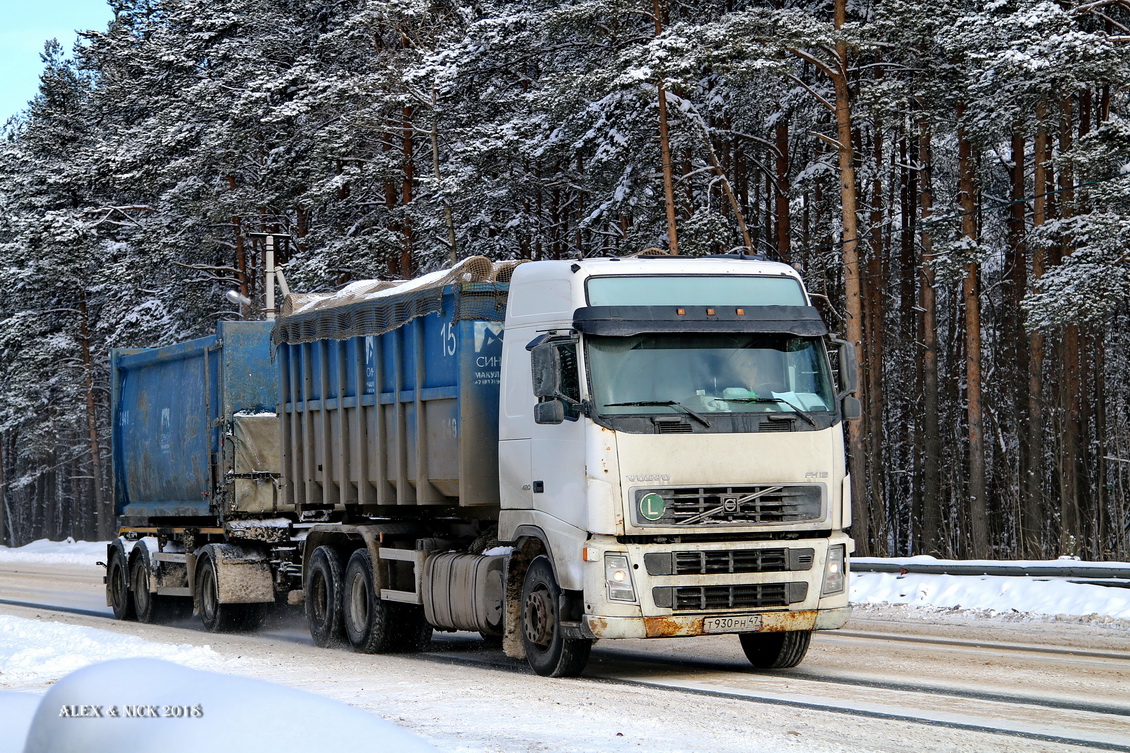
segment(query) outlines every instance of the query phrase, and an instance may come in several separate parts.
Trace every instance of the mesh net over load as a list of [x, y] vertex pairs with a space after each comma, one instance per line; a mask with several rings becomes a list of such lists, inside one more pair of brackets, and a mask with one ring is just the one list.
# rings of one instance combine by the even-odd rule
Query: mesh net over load
[[438, 271], [413, 280], [401, 281], [368, 280], [352, 283], [333, 294], [291, 294], [286, 297], [272, 335], [274, 342], [295, 344], [324, 339], [341, 340], [359, 336], [384, 334], [412, 319], [442, 310], [442, 294], [445, 287], [455, 286], [455, 320], [472, 319], [501, 321], [504, 315], [508, 283], [514, 268], [523, 261], [494, 262], [480, 255], [462, 260], [449, 269]]

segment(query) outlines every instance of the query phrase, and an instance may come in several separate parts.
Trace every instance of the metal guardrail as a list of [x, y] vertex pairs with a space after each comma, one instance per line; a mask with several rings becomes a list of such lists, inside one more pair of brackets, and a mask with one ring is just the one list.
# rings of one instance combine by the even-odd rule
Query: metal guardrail
[[990, 576], [1083, 579], [1087, 582], [1107, 580], [1126, 581], [1126, 583], [1116, 582], [1101, 582], [1096, 584], [1130, 587], [1130, 565], [1090, 566], [1084, 567], [1066, 562], [1062, 565], [1054, 564], [1044, 564], [1034, 565], [977, 563], [943, 561], [933, 562], [905, 562], [864, 558], [851, 558], [850, 569], [855, 572], [968, 576]]

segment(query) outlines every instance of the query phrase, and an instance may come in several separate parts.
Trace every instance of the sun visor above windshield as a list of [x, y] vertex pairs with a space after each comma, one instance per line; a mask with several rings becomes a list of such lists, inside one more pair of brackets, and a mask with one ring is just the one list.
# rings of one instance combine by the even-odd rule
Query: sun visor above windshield
[[574, 314], [574, 328], [582, 333], [611, 336], [628, 336], [646, 333], [668, 333], [691, 332], [718, 333], [733, 332], [779, 333], [810, 337], [828, 335], [828, 330], [816, 308], [809, 306], [748, 306], [744, 307], [724, 306], [592, 306], [577, 309]]

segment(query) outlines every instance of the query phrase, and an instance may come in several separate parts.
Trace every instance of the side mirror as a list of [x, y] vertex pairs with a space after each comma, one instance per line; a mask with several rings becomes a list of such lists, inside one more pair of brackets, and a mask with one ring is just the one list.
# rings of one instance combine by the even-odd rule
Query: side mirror
[[561, 364], [559, 348], [554, 344], [548, 343], [543, 343], [534, 347], [531, 351], [532, 374], [534, 395], [539, 398], [557, 398], [561, 392]]
[[554, 425], [564, 423], [565, 417], [564, 404], [559, 400], [554, 399], [543, 402], [539, 402], [534, 407], [534, 422], [537, 424], [547, 424]]
[[848, 421], [858, 420], [862, 418], [862, 409], [861, 402], [857, 397], [851, 396], [844, 396], [841, 402], [841, 411], [843, 420]]
[[855, 347], [849, 342], [842, 340], [837, 340], [839, 347], [839, 360], [841, 381], [844, 395], [850, 395], [858, 392], [859, 385], [858, 366]]

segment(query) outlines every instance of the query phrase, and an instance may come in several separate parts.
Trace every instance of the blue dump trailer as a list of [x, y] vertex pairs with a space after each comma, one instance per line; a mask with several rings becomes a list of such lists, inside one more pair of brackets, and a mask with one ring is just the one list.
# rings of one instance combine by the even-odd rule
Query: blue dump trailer
[[122, 527], [107, 551], [106, 598], [117, 618], [155, 622], [192, 610], [212, 632], [254, 628], [268, 608], [302, 607], [314, 642], [368, 653], [421, 650], [434, 630], [479, 632], [544, 676], [573, 676], [583, 671], [593, 640], [735, 633], [755, 667], [793, 667], [804, 657], [813, 630], [839, 628], [847, 619], [850, 489], [843, 449], [843, 422], [858, 416], [850, 348], [841, 347], [838, 392], [827, 353], [832, 340], [795, 270], [749, 257], [600, 259], [494, 264], [478, 256], [421, 282], [358, 282], [332, 295], [289, 296], [276, 322], [220, 322], [214, 336], [160, 348], [112, 351], [113, 496]]
[[[353, 335], [370, 310], [395, 305], [383, 300], [353, 304], [357, 309], [337, 312], [331, 329], [319, 313], [295, 316], [279, 325], [287, 341], [278, 344], [283, 469], [289, 482], [284, 489], [285, 503], [312, 518], [320, 511], [325, 520], [333, 512], [385, 513], [398, 506], [465, 506], [497, 511], [499, 500], [497, 464], [498, 414], [502, 322], [499, 301], [507, 289], [504, 285], [477, 284], [446, 289], [438, 302], [441, 310], [425, 316], [415, 316], [382, 335]], [[303, 331], [310, 321], [324, 324], [320, 331]]]
[[220, 322], [215, 335], [161, 348], [141, 349], [116, 349], [111, 352], [113, 473], [116, 514], [127, 524], [144, 524], [157, 521], [206, 523], [240, 506], [231, 483], [237, 472], [234, 450], [238, 445], [231, 430], [243, 414], [274, 414], [278, 393], [278, 371], [273, 362], [270, 339], [271, 322]]

